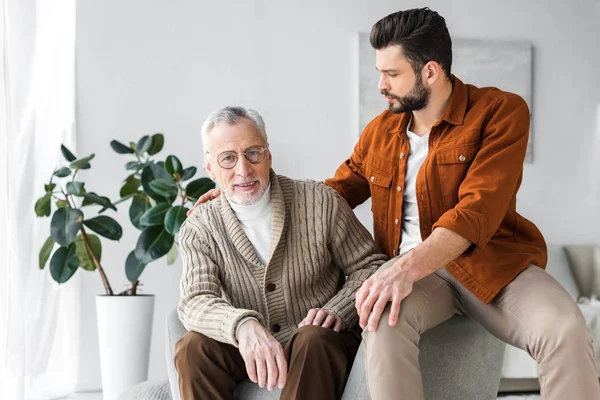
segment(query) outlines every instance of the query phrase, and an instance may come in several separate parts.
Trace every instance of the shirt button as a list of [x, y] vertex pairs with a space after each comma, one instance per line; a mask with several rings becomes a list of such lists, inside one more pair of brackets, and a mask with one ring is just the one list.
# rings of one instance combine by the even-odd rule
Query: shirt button
[[465, 156], [461, 154], [459, 157], [459, 161], [463, 162], [467, 159], [466, 158]]
[[373, 176], [371, 176], [370, 179], [371, 182], [374, 182], [375, 181], [375, 177]]
[[402, 191], [402, 187], [400, 186], [398, 186], [397, 189], [398, 192]]
[[400, 156], [400, 157], [402, 160], [405, 156], [405, 154], [401, 152], [399, 156]]
[[399, 224], [399, 220], [397, 219], [395, 219], [395, 224], [398, 225]]
[[396, 256], [397, 254], [397, 250], [394, 250], [393, 252], [393, 256]]
[[278, 324], [273, 324], [271, 327], [271, 331], [275, 333], [279, 332], [281, 330], [281, 326]]
[[274, 283], [270, 283], [266, 285], [266, 291], [269, 292], [273, 292], [275, 290], [276, 286]]

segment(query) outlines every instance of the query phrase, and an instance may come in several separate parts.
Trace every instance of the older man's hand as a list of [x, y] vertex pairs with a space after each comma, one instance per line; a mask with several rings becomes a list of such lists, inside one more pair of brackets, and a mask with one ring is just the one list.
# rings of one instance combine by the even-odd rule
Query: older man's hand
[[388, 302], [391, 302], [391, 307], [388, 322], [390, 326], [395, 326], [397, 322], [400, 309], [401, 301], [409, 295], [412, 291], [414, 282], [409, 277], [407, 272], [402, 269], [402, 258], [394, 260], [390, 260], [388, 268], [384, 266], [364, 282], [360, 289], [356, 292], [356, 306], [357, 312], [360, 318], [359, 323], [361, 328], [370, 331], [376, 331], [382, 314]]
[[326, 328], [330, 328], [339, 333], [344, 328], [344, 324], [341, 318], [336, 314], [334, 312], [318, 308], [309, 310], [306, 318], [300, 322], [298, 326], [299, 328], [303, 326], [308, 325], [320, 326]]
[[281, 389], [285, 385], [287, 377], [287, 362], [281, 345], [257, 320], [251, 319], [242, 323], [237, 332], [240, 352], [245, 362], [246, 369], [250, 380], [258, 384], [261, 388], [267, 386], [268, 390], [273, 390], [276, 385]]
[[210, 189], [210, 190], [201, 196], [199, 198], [191, 209], [187, 212], [187, 216], [189, 216], [194, 210], [196, 208], [200, 205], [209, 201], [217, 198], [221, 193], [220, 189]]

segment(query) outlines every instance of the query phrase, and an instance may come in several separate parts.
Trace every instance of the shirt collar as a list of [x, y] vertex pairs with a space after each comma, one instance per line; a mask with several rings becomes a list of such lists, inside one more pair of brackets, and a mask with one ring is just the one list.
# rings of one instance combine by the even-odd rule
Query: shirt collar
[[442, 120], [454, 125], [459, 125], [463, 123], [466, 112], [468, 99], [468, 87], [459, 79], [456, 76], [452, 75], [453, 88], [448, 106], [442, 118]]

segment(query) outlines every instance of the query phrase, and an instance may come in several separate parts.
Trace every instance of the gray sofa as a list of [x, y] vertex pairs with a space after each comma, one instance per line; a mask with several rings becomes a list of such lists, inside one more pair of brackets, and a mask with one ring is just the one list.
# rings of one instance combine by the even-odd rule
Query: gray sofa
[[[426, 400], [496, 400], [500, 379], [505, 345], [488, 333], [476, 323], [463, 316], [456, 316], [424, 334], [421, 339], [421, 347], [420, 359]], [[173, 400], [181, 400], [178, 387], [178, 379], [173, 360], [175, 344], [186, 331], [178, 318], [176, 310], [172, 310], [167, 316], [166, 327], [166, 359], [170, 386]], [[365, 376], [364, 353], [364, 346], [361, 345], [350, 374], [342, 400], [358, 400], [369, 399]], [[237, 384], [235, 397], [239, 399], [279, 399], [279, 390], [269, 392], [248, 380]], [[398, 378], [402, 380], [402, 372], [398, 371]]]

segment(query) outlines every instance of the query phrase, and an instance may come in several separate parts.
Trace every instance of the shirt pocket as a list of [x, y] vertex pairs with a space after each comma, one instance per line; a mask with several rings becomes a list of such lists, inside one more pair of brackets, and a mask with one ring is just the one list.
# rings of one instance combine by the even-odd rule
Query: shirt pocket
[[442, 196], [445, 211], [454, 208], [458, 202], [458, 195], [459, 189], [466, 176], [471, 164], [480, 148], [480, 142], [475, 142], [441, 149], [436, 151], [436, 159], [440, 186], [442, 190]]
[[391, 173], [383, 171], [367, 163], [363, 176], [368, 180], [370, 187], [371, 199], [372, 207], [371, 207], [374, 223], [385, 229], [387, 226], [390, 189], [393, 177]]

